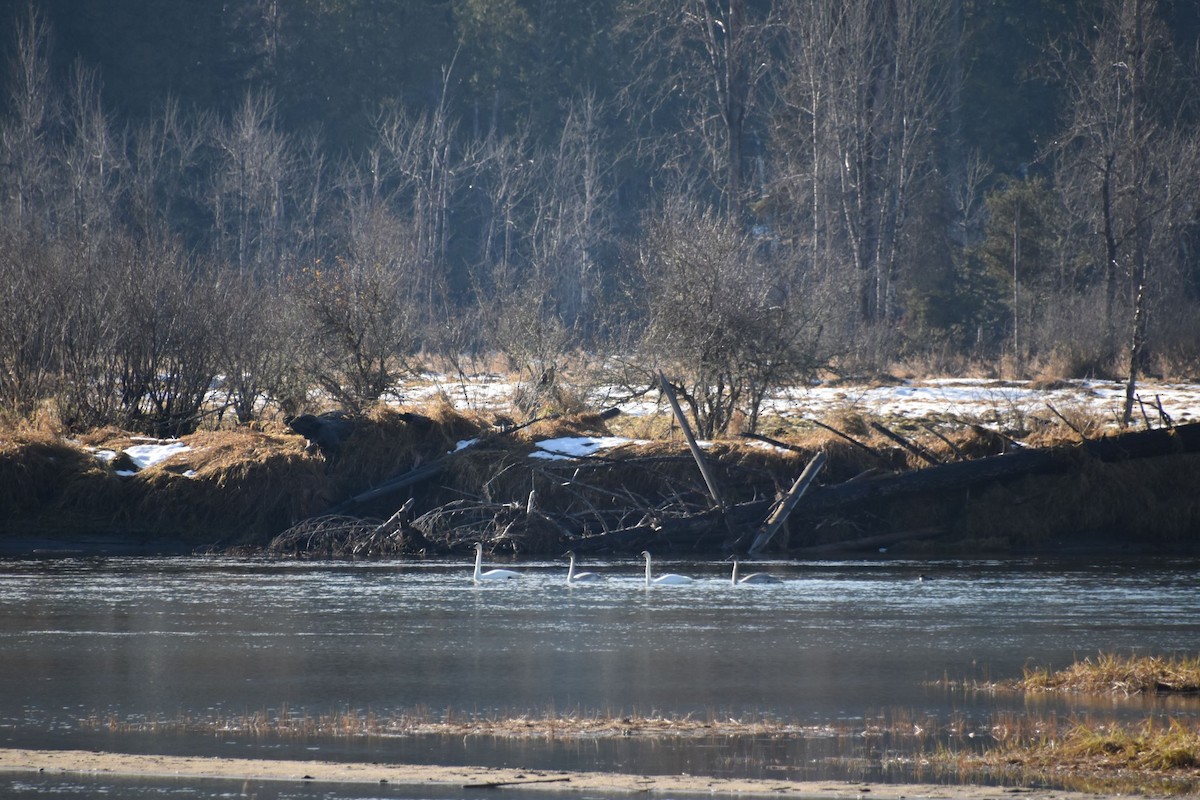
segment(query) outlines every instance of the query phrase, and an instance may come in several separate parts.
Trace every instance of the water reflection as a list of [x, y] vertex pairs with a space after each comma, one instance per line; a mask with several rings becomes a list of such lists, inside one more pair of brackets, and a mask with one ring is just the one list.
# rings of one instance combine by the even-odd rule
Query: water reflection
[[1148, 561], [1083, 564], [1064, 562], [772, 562], [753, 565], [786, 580], [780, 585], [730, 586], [728, 563], [689, 563], [656, 557], [654, 569], [696, 576], [691, 586], [645, 588], [641, 560], [589, 561], [587, 569], [608, 575], [596, 585], [567, 586], [562, 562], [508, 564], [524, 574], [514, 585], [472, 586], [468, 562], [311, 563], [236, 559], [123, 559], [2, 562], [0, 571], [0, 740], [8, 744], [257, 754], [356, 758], [770, 777], [886, 779], [908, 744], [867, 737], [654, 741], [644, 739], [575, 741], [408, 738], [314, 741], [197, 737], [119, 737], [81, 727], [80, 720], [146, 720], [289, 712], [315, 715], [364, 710], [383, 716], [425, 708], [430, 716], [535, 714], [751, 716], [766, 714], [804, 724], [853, 730], [880, 716], [975, 722], [1032, 707], [1043, 713], [1195, 714], [1192, 700], [1034, 698], [947, 691], [930, 685], [933, 681], [1018, 677], [1028, 661], [1056, 668], [1098, 652], [1200, 653], [1200, 596], [1195, 562]]

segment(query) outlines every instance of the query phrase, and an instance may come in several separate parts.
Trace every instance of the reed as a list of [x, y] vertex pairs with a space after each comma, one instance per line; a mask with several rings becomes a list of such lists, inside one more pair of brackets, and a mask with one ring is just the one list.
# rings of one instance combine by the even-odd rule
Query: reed
[[1139, 723], [1081, 721], [1034, 738], [1020, 737], [1004, 742], [980, 755], [979, 761], [992, 768], [1029, 773], [1086, 775], [1092, 777], [1137, 773], [1147, 777], [1174, 777], [1195, 779], [1195, 770], [1200, 764], [1200, 724], [1193, 720], [1185, 722], [1174, 718], [1166, 721], [1150, 718]]
[[1200, 693], [1200, 657], [1188, 656], [1142, 656], [1102, 653], [1093, 658], [1086, 658], [1056, 672], [1042, 666], [1026, 668], [1022, 679], [1013, 683], [1012, 688], [1029, 692], [1071, 692], [1130, 695], [1168, 693]]

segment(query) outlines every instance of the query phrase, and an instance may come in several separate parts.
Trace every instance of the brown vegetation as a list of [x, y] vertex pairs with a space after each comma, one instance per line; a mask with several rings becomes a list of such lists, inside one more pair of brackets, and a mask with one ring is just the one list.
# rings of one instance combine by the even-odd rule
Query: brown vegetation
[[1026, 670], [1022, 679], [1013, 683], [1013, 688], [1028, 692], [1060, 692], [1138, 694], [1181, 693], [1200, 693], [1200, 657], [1125, 656], [1112, 653], [1101, 653], [1095, 659], [1089, 658], [1076, 662], [1064, 669], [1053, 672], [1043, 667], [1032, 667]]
[[375, 407], [358, 416], [340, 452], [326, 456], [307, 447], [303, 438], [276, 424], [199, 431], [179, 439], [188, 449], [140, 472], [119, 453], [139, 440], [128, 432], [103, 427], [77, 439], [23, 427], [0, 439], [1, 510], [10, 536], [133, 535], [165, 547], [272, 547], [276, 553], [362, 556], [461, 551], [479, 540], [506, 552], [557, 553], [563, 548], [635, 552], [645, 546], [705, 553], [746, 546], [777, 500], [818, 452], [826, 457], [816, 484], [771, 546], [794, 554], [897, 546], [916, 553], [1043, 548], [1085, 537], [1130, 546], [1187, 549], [1200, 511], [1200, 502], [1190, 490], [1200, 466], [1200, 456], [1185, 452], [1126, 461], [1094, 456], [1071, 428], [1061, 427], [1056, 438], [1040, 429], [1039, 442], [1058, 442], [1034, 468], [986, 479], [950, 480], [970, 462], [1019, 468], [1031, 450], [1004, 455], [1014, 435], [976, 425], [953, 428], [873, 420], [845, 413], [817, 426], [769, 425], [778, 436], [715, 440], [704, 452], [726, 512], [719, 513], [686, 445], [675, 432], [567, 460], [530, 458], [540, 440], [567, 436], [627, 433], [622, 418], [593, 413], [548, 417], [519, 428], [485, 413], [463, 414], [441, 400], [420, 408]]
[[[1073, 788], [1176, 794], [1193, 792], [1200, 778], [1200, 726], [1190, 713], [1164, 717], [1156, 713], [1139, 721], [1078, 719], [1064, 720], [1033, 715], [999, 721], [992, 729], [997, 744], [978, 755], [958, 757], [1004, 774], [1018, 774], [1034, 779], [1053, 780]], [[1042, 667], [1028, 668], [1021, 680], [1001, 682], [988, 688], [1029, 692], [1063, 692], [1095, 695], [1172, 694], [1194, 695], [1200, 688], [1200, 658], [1192, 656], [1140, 656], [1103, 653], [1054, 672]]]

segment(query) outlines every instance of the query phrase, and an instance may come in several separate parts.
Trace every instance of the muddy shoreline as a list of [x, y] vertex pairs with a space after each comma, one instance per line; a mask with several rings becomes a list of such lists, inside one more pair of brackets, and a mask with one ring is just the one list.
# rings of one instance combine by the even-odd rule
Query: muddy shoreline
[[72, 750], [39, 750], [0, 747], [0, 774], [82, 775], [183, 780], [225, 779], [316, 784], [386, 784], [390, 786], [438, 787], [470, 789], [514, 789], [576, 794], [585, 792], [624, 793], [648, 793], [656, 795], [702, 795], [773, 796], [862, 800], [867, 795], [878, 800], [910, 800], [914, 798], [946, 798], [950, 800], [984, 800], [1017, 795], [1034, 800], [1068, 800], [1072, 798], [1102, 800], [1129, 795], [1087, 793], [1025, 788], [960, 785], [901, 784], [825, 781], [803, 782], [780, 780], [726, 779], [684, 775], [651, 776], [610, 773], [366, 763], [138, 755]]

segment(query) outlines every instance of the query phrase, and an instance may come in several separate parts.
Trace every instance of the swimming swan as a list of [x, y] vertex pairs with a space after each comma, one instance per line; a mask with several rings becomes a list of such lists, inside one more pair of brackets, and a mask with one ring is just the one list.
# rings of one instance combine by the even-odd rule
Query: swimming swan
[[693, 583], [693, 578], [671, 573], [668, 573], [652, 579], [651, 574], [651, 556], [648, 551], [644, 551], [640, 554], [645, 558], [646, 563], [645, 574], [645, 578], [646, 586], [657, 585], [681, 585]]
[[732, 580], [732, 584], [736, 586], [740, 584], [779, 584], [783, 582], [780, 579], [766, 573], [752, 573], [740, 578], [738, 574], [739, 568], [739, 562], [735, 559], [733, 563]]
[[591, 572], [575, 572], [575, 562], [576, 556], [573, 550], [566, 553], [570, 560], [567, 578], [567, 584], [591, 582], [595, 582], [603, 579], [601, 575]]
[[486, 572], [481, 572], [481, 566], [483, 547], [482, 543], [476, 543], [475, 548], [476, 552], [476, 556], [472, 581], [477, 584], [484, 581], [490, 582], [511, 580], [520, 578], [521, 574], [512, 570], [502, 569], [493, 569]]

